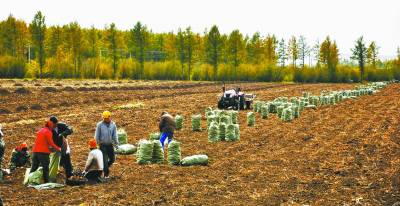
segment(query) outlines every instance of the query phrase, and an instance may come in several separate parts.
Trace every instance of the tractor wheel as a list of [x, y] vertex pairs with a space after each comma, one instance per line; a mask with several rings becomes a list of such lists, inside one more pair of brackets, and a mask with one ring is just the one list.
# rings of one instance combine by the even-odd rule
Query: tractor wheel
[[240, 110], [244, 110], [245, 108], [244, 109], [245, 105], [244, 97], [239, 97], [239, 104]]
[[223, 99], [221, 98], [218, 102], [217, 106], [219, 110], [220, 109], [224, 109]]
[[246, 104], [246, 108], [247, 110], [252, 109], [251, 106], [252, 101], [251, 103], [251, 101], [247, 101], [245, 102]]

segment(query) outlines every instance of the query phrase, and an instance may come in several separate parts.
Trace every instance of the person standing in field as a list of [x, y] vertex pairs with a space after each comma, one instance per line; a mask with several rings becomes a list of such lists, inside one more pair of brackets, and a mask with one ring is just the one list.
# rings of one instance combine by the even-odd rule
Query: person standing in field
[[159, 129], [161, 133], [160, 140], [162, 146], [163, 152], [164, 150], [164, 145], [166, 140], [168, 139], [168, 144], [173, 140], [174, 132], [176, 127], [176, 123], [174, 118], [167, 112], [163, 111], [161, 115], [159, 125]]
[[0, 183], [3, 182], [3, 178], [2, 165], [3, 159], [5, 148], [5, 144], [3, 138], [2, 126], [0, 123]]
[[63, 122], [59, 122], [57, 118], [53, 115], [50, 119], [55, 125], [55, 127], [52, 132], [53, 134], [53, 140], [55, 144], [61, 148], [62, 148], [60, 160], [59, 165], [63, 167], [65, 171], [66, 177], [67, 179], [73, 175], [73, 168], [70, 155], [70, 147], [68, 143], [67, 137], [73, 133], [73, 129], [70, 126]]
[[44, 183], [48, 183], [49, 181], [49, 165], [50, 161], [49, 156], [51, 152], [50, 147], [54, 148], [57, 152], [61, 152], [61, 148], [56, 145], [53, 141], [52, 135], [52, 131], [55, 127], [56, 126], [52, 121], [48, 120], [43, 128], [39, 130], [32, 150], [32, 167], [30, 171], [30, 173], [31, 173], [35, 172], [38, 168], [40, 164], [41, 165], [43, 169], [43, 177]]
[[89, 146], [90, 152], [88, 156], [83, 174], [89, 181], [98, 183], [101, 182], [101, 178], [103, 171], [104, 166], [103, 155], [101, 151], [97, 148], [97, 144], [95, 139], [91, 139], [89, 142]]
[[114, 163], [115, 159], [114, 146], [118, 147], [119, 144], [117, 136], [117, 127], [115, 123], [111, 119], [111, 113], [108, 111], [104, 111], [102, 115], [103, 119], [103, 120], [97, 123], [95, 134], [95, 139], [98, 144], [103, 155], [104, 169], [104, 175], [107, 180], [109, 177], [109, 167]]

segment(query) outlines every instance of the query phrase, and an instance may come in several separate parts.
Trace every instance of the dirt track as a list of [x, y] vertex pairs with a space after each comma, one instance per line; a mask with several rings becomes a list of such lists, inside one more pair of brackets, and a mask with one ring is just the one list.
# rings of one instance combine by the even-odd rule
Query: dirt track
[[[38, 191], [22, 186], [23, 170], [20, 170], [0, 186], [0, 193], [6, 205], [75, 205], [83, 203], [102, 205], [297, 205], [305, 204], [318, 205], [353, 205], [359, 202], [364, 205], [391, 205], [400, 200], [400, 158], [400, 84], [393, 84], [373, 96], [364, 96], [354, 100], [347, 100], [334, 106], [326, 106], [303, 112], [300, 118], [290, 123], [281, 122], [275, 115], [264, 121], [257, 115], [256, 127], [246, 127], [245, 113], [240, 113], [241, 137], [240, 142], [221, 142], [212, 144], [207, 142], [207, 132], [190, 132], [190, 114], [203, 113], [206, 107], [215, 105], [221, 85], [210, 83], [151, 82], [87, 82], [60, 81], [32, 82], [1, 80], [0, 95], [0, 120], [3, 124], [7, 149], [5, 162], [8, 163], [11, 150], [22, 140], [32, 145], [37, 131], [49, 115], [56, 115], [74, 127], [75, 132], [70, 138], [74, 166], [82, 168], [88, 152], [86, 143], [93, 135], [96, 122], [100, 120], [101, 111], [111, 109], [117, 125], [126, 129], [131, 143], [135, 143], [142, 138], [147, 138], [149, 133], [157, 130], [157, 118], [164, 109], [173, 114], [184, 114], [186, 127], [175, 135], [182, 144], [182, 156], [197, 154], [207, 154], [211, 161], [208, 167], [175, 167], [167, 165], [138, 166], [134, 156], [119, 156], [111, 171], [115, 178], [112, 182], [100, 185], [80, 187], [67, 187], [52, 191]], [[323, 90], [333, 90], [353, 88], [356, 84], [302, 84], [241, 83], [242, 89], [256, 94], [258, 99], [271, 100], [279, 96], [300, 96], [303, 90], [318, 94]], [[146, 107], [133, 110], [112, 110], [113, 106], [143, 102]], [[18, 94], [14, 92], [20, 83], [31, 92], [27, 94]], [[123, 177], [118, 176], [122, 170], [126, 170]]]

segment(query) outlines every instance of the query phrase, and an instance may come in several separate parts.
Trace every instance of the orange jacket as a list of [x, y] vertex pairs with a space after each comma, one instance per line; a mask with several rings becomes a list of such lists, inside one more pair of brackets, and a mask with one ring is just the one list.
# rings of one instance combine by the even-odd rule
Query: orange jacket
[[37, 132], [37, 137], [36, 139], [33, 147], [32, 152], [45, 153], [46, 153], [50, 154], [51, 152], [49, 148], [50, 146], [57, 150], [57, 151], [61, 151], [61, 148], [54, 144], [52, 136], [52, 132], [48, 127], [44, 127]]

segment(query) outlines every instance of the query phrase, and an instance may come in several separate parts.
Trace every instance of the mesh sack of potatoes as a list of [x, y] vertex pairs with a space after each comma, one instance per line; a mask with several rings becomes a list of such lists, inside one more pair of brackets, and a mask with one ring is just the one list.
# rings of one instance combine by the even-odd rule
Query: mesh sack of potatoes
[[254, 126], [255, 122], [255, 113], [253, 112], [248, 112], [247, 115], [247, 125], [250, 126]]
[[184, 119], [183, 116], [179, 115], [176, 115], [175, 118], [176, 125], [176, 129], [179, 130], [183, 128], [183, 123]]
[[217, 123], [216, 122], [212, 122], [208, 128], [208, 141], [211, 142], [218, 142], [220, 140], [219, 137], [219, 127]]
[[231, 111], [231, 123], [236, 124], [238, 121], [238, 111]]
[[283, 108], [282, 117], [281, 119], [285, 121], [291, 121], [293, 118], [293, 114], [291, 109], [289, 108], [285, 108], [284, 110]]
[[234, 124], [235, 128], [235, 133], [237, 141], [238, 140], [240, 140], [240, 129], [239, 124]]
[[224, 141], [226, 137], [226, 132], [227, 124], [226, 124], [222, 122], [220, 122], [219, 126], [218, 124], [219, 135], [219, 139], [222, 141]]
[[149, 140], [159, 140], [160, 138], [160, 133], [158, 132], [154, 132], [156, 133], [150, 133], [149, 136]]
[[192, 131], [201, 131], [201, 115], [199, 114], [197, 115], [192, 115], [191, 121], [192, 125]]
[[269, 110], [269, 106], [267, 104], [263, 104], [265, 105], [261, 106], [261, 116], [263, 119], [267, 119], [268, 118]]
[[119, 145], [117, 149], [115, 151], [116, 154], [126, 155], [135, 154], [133, 153], [137, 152], [137, 148], [134, 145], [130, 144], [122, 144], [124, 145]]
[[219, 123], [222, 124], [220, 123], [229, 124], [231, 123], [231, 116], [227, 115], [221, 115], [219, 118]]
[[140, 140], [139, 142], [139, 146], [137, 152], [137, 160], [138, 164], [149, 164], [152, 162], [153, 148], [153, 143], [152, 141], [144, 140]]
[[234, 124], [230, 124], [226, 126], [226, 141], [235, 141], [237, 140], [236, 133], [236, 129]]
[[285, 109], [285, 107], [283, 106], [278, 106], [277, 109], [277, 114], [280, 119], [282, 117], [283, 109]]
[[213, 122], [217, 122], [216, 118], [217, 119], [218, 118], [214, 115], [209, 115], [211, 116], [207, 116], [206, 121], [207, 119], [207, 128], [211, 126], [209, 125]]
[[168, 146], [168, 163], [171, 165], [179, 165], [181, 160], [181, 155], [180, 142], [173, 140], [173, 142], [172, 140]]
[[128, 139], [126, 131], [122, 128], [119, 128], [117, 131], [117, 135], [119, 143], [119, 144], [123, 145], [121, 144], [126, 144], [128, 143]]
[[160, 164], [164, 162], [164, 156], [161, 143], [159, 140], [154, 140], [152, 141], [153, 145], [152, 159], [152, 163]]
[[293, 113], [293, 117], [295, 118], [299, 118], [300, 114], [300, 111], [298, 106], [292, 106], [291, 109]]
[[206, 115], [210, 112], [213, 112], [213, 109], [211, 107], [207, 107], [205, 110], [206, 117], [208, 116]]
[[195, 155], [186, 157], [181, 160], [181, 165], [184, 166], [189, 166], [200, 165], [204, 165], [202, 166], [208, 165], [208, 157], [207, 155], [203, 155], [199, 154], [200, 155]]

